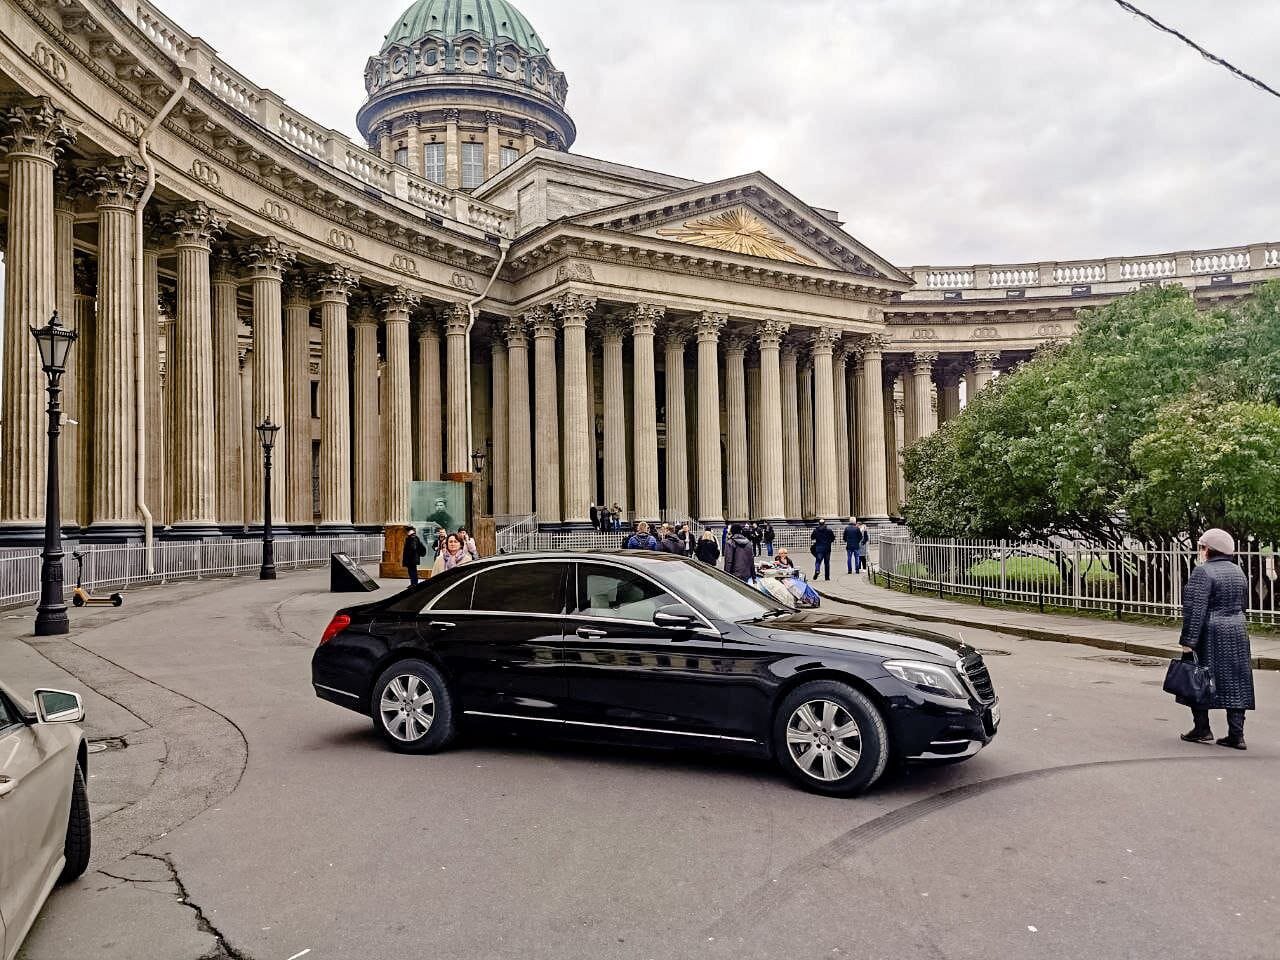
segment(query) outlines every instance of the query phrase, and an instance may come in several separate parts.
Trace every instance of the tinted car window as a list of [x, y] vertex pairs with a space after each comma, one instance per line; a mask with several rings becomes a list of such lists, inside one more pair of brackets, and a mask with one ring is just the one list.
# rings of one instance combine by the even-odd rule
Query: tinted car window
[[448, 589], [434, 602], [429, 605], [432, 611], [457, 612], [468, 611], [472, 609], [474, 587], [477, 579], [476, 577], [471, 577]]
[[504, 564], [483, 572], [476, 576], [472, 609], [478, 611], [536, 614], [560, 614], [564, 612], [564, 579], [569, 564], [554, 562]]
[[2, 728], [19, 722], [18, 714], [10, 705], [4, 696], [0, 694], [0, 728]]
[[732, 622], [741, 622], [758, 618], [768, 612], [785, 609], [773, 600], [722, 571], [692, 562], [665, 562], [655, 567], [655, 572], [668, 582], [672, 588], [699, 606], [714, 618]]
[[580, 564], [578, 576], [578, 609], [583, 617], [619, 619], [650, 622], [655, 611], [661, 607], [678, 601], [653, 582], [629, 570], [606, 565]]

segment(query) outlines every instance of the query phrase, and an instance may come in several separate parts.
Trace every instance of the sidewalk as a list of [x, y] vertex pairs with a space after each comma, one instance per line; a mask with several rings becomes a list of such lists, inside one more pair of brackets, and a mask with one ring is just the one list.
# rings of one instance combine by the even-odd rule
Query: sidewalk
[[[908, 594], [871, 585], [864, 574], [851, 576], [833, 571], [831, 582], [818, 581], [813, 584], [824, 598], [852, 604], [882, 614], [910, 617], [915, 620], [989, 629], [1030, 639], [1079, 644], [1141, 655], [1170, 658], [1180, 654], [1178, 628], [1055, 614], [1041, 614], [1018, 609], [989, 607]], [[1280, 670], [1280, 639], [1254, 637], [1251, 644], [1255, 669]]]

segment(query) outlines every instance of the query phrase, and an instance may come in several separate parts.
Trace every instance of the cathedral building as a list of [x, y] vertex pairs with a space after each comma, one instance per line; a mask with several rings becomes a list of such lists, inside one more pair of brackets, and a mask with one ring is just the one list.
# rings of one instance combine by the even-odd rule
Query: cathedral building
[[366, 142], [354, 143], [242, 74], [148, 0], [0, 0], [0, 160], [5, 274], [0, 440], [0, 543], [37, 539], [45, 511], [45, 384], [29, 329], [56, 312], [79, 334], [68, 376], [62, 464], [64, 519], [87, 542], [127, 542], [144, 534], [193, 539], [235, 533], [261, 522], [262, 454], [252, 427], [268, 418], [281, 425], [271, 483], [277, 517], [300, 535], [407, 522], [409, 482], [468, 472], [483, 452], [486, 507], [500, 518], [534, 517], [548, 527], [586, 523], [592, 503], [620, 504], [630, 519], [802, 521], [856, 514], [881, 523], [897, 515], [903, 498], [900, 451], [950, 418], [997, 374], [1074, 331], [1077, 313], [1146, 284], [1182, 283], [1203, 300], [1237, 297], [1280, 270], [1280, 244], [1067, 262], [897, 267], [844, 229], [839, 212], [810, 205], [759, 171], [707, 184], [575, 154], [569, 79], [556, 68], [546, 41], [507, 0], [418, 0], [396, 19], [364, 70], [367, 98], [355, 121]]

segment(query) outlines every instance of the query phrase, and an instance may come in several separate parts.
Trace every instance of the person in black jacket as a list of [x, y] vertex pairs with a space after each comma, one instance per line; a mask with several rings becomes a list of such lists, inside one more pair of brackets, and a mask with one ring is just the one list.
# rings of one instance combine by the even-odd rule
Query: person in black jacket
[[670, 524], [665, 523], [661, 526], [658, 541], [658, 551], [679, 555], [684, 555], [683, 541], [676, 533]]
[[718, 563], [720, 556], [720, 550], [714, 534], [709, 530], [705, 530], [696, 545], [694, 553], [701, 562], [713, 567]]
[[861, 570], [862, 557], [861, 556], [863, 536], [862, 530], [858, 525], [856, 519], [851, 517], [843, 532], [843, 540], [846, 546], [847, 573], [852, 574]]
[[419, 583], [418, 569], [419, 563], [426, 553], [426, 548], [419, 537], [416, 529], [411, 526], [406, 528], [406, 536], [402, 552], [402, 564], [407, 568], [411, 586], [415, 586]]
[[768, 556], [773, 558], [774, 554], [775, 531], [770, 521], [765, 520], [762, 525], [762, 538], [765, 545]]
[[744, 582], [749, 582], [755, 578], [754, 552], [750, 539], [744, 535], [740, 525], [734, 524], [730, 529], [730, 536], [726, 543], [724, 554], [724, 568], [726, 572]]
[[812, 550], [815, 561], [814, 579], [816, 580], [825, 567], [825, 580], [830, 581], [830, 556], [835, 534], [828, 526], [825, 519], [820, 519], [811, 534]]
[[1179, 698], [1179, 702], [1191, 708], [1194, 722], [1192, 730], [1181, 736], [1184, 741], [1208, 743], [1214, 739], [1210, 728], [1209, 709], [1225, 709], [1229, 735], [1216, 741], [1218, 745], [1245, 750], [1244, 727], [1246, 711], [1255, 709], [1255, 696], [1251, 665], [1251, 651], [1245, 616], [1249, 592], [1248, 580], [1235, 560], [1235, 541], [1228, 532], [1212, 528], [1199, 539], [1201, 564], [1192, 572], [1183, 592], [1183, 625], [1179, 643], [1189, 651], [1183, 659], [1189, 659], [1193, 650], [1201, 664], [1209, 669], [1214, 679], [1214, 692], [1205, 703], [1191, 703]]

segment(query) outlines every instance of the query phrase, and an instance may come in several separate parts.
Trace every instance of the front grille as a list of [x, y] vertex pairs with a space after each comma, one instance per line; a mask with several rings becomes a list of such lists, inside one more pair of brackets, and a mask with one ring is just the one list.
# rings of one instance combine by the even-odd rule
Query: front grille
[[980, 655], [975, 655], [963, 662], [964, 674], [973, 692], [982, 703], [989, 703], [995, 700], [995, 690], [990, 674]]

